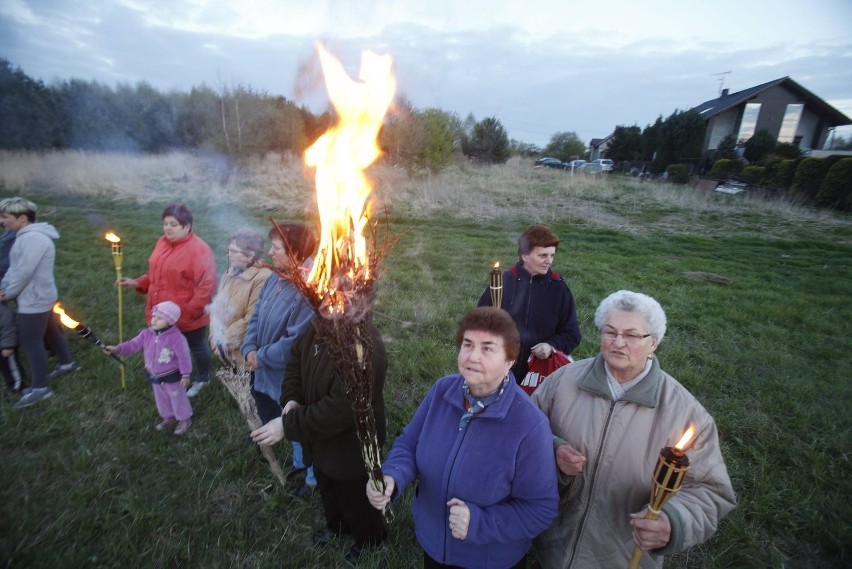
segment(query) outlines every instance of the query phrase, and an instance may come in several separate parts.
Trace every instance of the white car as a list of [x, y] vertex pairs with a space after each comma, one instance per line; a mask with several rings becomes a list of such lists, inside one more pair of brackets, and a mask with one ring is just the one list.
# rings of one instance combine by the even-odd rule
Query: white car
[[607, 172], [612, 171], [614, 166], [614, 162], [610, 159], [596, 159], [591, 163], [596, 164], [600, 164], [602, 172]]

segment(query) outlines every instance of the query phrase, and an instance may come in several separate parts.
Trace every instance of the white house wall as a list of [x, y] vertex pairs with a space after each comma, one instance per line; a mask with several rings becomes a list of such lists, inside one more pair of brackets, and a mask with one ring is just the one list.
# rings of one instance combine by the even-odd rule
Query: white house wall
[[714, 117], [711, 122], [712, 127], [707, 144], [708, 150], [714, 150], [718, 148], [720, 142], [724, 137], [734, 133], [737, 120], [739, 113], [738, 108], [733, 108]]

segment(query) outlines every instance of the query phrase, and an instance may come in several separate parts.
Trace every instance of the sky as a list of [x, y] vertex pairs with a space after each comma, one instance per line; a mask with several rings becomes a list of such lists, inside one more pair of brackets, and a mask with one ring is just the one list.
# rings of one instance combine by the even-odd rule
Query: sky
[[[646, 0], [579, 2], [571, 0], [87, 0], [0, 0], [0, 55], [29, 76], [50, 84], [72, 78], [97, 81], [112, 86], [145, 82], [163, 91], [185, 91], [203, 84], [216, 88], [243, 86], [287, 98], [321, 113], [329, 103], [317, 70], [316, 41], [322, 41], [356, 76], [362, 49], [392, 55], [400, 93], [417, 108], [436, 107], [480, 120], [492, 116], [500, 120], [512, 139], [544, 146], [557, 132], [575, 132], [584, 142], [608, 136], [617, 125], [643, 127], [678, 110], [686, 110], [717, 96], [723, 87], [734, 93], [787, 75], [852, 119], [852, 0], [717, 0], [713, 2]], [[839, 135], [852, 136], [852, 126], [836, 129]]]

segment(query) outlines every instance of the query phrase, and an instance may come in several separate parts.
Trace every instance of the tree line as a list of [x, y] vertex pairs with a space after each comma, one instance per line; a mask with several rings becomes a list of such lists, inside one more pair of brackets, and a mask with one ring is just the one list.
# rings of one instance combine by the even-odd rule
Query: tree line
[[[96, 82], [71, 79], [50, 86], [29, 77], [6, 60], [0, 58], [0, 150], [72, 150], [158, 153], [184, 149], [213, 151], [239, 160], [272, 152], [300, 154], [335, 122], [332, 108], [318, 114], [281, 96], [276, 96], [241, 85], [225, 86], [215, 90], [208, 86], [193, 87], [189, 92], [161, 92], [145, 82], [113, 88]], [[446, 167], [457, 152], [482, 163], [504, 163], [511, 154], [510, 141], [502, 124], [494, 116], [477, 121], [471, 113], [463, 122], [455, 113], [436, 108], [416, 109], [401, 95], [395, 112], [387, 117], [379, 142], [387, 160], [414, 173], [437, 172]]]

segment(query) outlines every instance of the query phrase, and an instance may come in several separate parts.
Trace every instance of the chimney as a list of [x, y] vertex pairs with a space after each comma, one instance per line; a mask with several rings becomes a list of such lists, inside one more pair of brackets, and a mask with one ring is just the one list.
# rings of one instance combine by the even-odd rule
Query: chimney
[[724, 97], [728, 96], [729, 92], [729, 88], [725, 88], [721, 90], [720, 98], [724, 98]]

